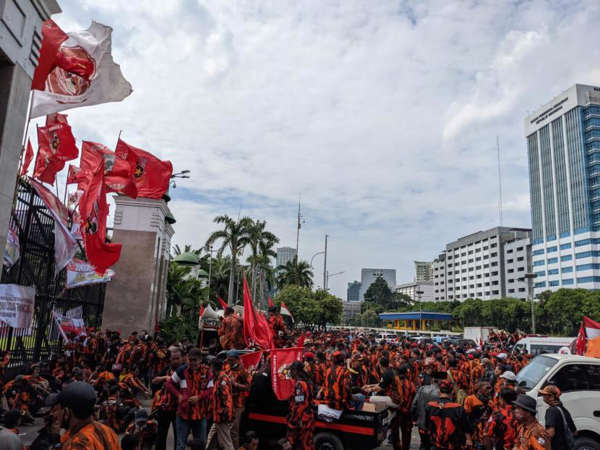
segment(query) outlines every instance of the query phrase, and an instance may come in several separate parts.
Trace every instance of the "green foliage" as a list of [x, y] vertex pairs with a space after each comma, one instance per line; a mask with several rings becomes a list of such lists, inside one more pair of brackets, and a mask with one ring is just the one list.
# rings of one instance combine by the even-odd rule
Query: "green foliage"
[[[468, 299], [463, 302], [415, 302], [414, 304], [392, 309], [399, 312], [416, 311], [444, 312], [451, 313], [456, 320], [456, 325], [464, 326], [493, 326], [512, 332], [516, 330], [531, 331], [531, 303], [513, 298], [503, 298], [492, 300]], [[596, 320], [600, 320], [600, 292], [590, 291], [582, 289], [561, 289], [555, 292], [546, 291], [541, 294], [534, 304], [536, 320], [536, 332], [551, 335], [576, 336], [578, 330], [584, 315]], [[380, 305], [376, 305], [363, 303], [361, 319], [367, 311], [380, 314], [383, 310]], [[373, 318], [371, 313], [367, 317]]]
[[392, 302], [393, 298], [393, 294], [387, 283], [383, 278], [379, 276], [373, 283], [369, 286], [364, 295], [364, 301], [371, 304], [380, 306], [384, 308], [384, 309], [388, 309]]
[[343, 309], [342, 300], [334, 296], [323, 290], [318, 290], [313, 292], [310, 288], [296, 285], [287, 285], [277, 293], [273, 301], [277, 304], [285, 303], [292, 314], [296, 322], [301, 322], [306, 325], [311, 326], [324, 326], [327, 324], [340, 324]]
[[169, 317], [160, 322], [160, 334], [167, 344], [170, 344], [183, 341], [185, 338], [192, 342], [196, 342], [198, 334], [198, 319], [197, 315], [191, 315], [186, 315]]
[[289, 261], [284, 265], [277, 266], [277, 282], [279, 289], [281, 289], [288, 285], [292, 285], [309, 288], [312, 287], [313, 281], [312, 282], [313, 273], [310, 265], [305, 261], [298, 261], [295, 257], [293, 260]]

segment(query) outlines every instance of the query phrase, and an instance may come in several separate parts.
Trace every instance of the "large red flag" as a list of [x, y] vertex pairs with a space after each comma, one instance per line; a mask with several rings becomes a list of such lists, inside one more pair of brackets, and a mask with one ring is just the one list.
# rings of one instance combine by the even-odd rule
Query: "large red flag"
[[29, 139], [28, 140], [25, 152], [24, 161], [22, 166], [20, 175], [22, 176], [26, 174], [28, 170], [30, 164], [33, 158], [33, 151], [31, 143]]
[[290, 366], [293, 362], [302, 360], [303, 347], [293, 347], [295, 348], [275, 349], [271, 350], [271, 374], [273, 390], [278, 400], [287, 400], [292, 395], [295, 384], [294, 380], [286, 376]]
[[116, 263], [120, 257], [121, 249], [121, 244], [106, 243], [106, 221], [108, 213], [108, 207], [103, 179], [104, 167], [104, 163], [102, 160], [99, 165], [93, 173], [92, 177], [83, 194], [79, 204], [81, 220], [81, 233], [83, 238], [87, 259], [94, 266], [96, 273], [103, 275], [108, 268]]
[[53, 185], [57, 174], [64, 168], [65, 162], [66, 161], [56, 158], [50, 144], [49, 146], [44, 126], [37, 129], [39, 146], [34, 168], [34, 178]]
[[273, 334], [264, 315], [255, 310], [247, 283], [245, 274], [243, 278], [244, 302], [244, 318], [243, 322], [244, 328], [244, 338], [248, 346], [255, 344], [263, 349], [269, 349], [273, 348]]
[[80, 169], [92, 173], [100, 162], [104, 160], [104, 183], [108, 192], [115, 192], [123, 194], [133, 198], [137, 198], [137, 190], [130, 161], [121, 159], [113, 152], [105, 146], [101, 144], [87, 141], [83, 141], [82, 146], [82, 154], [81, 158]]
[[170, 161], [162, 161], [150, 153], [130, 145], [119, 139], [115, 151], [118, 157], [133, 162], [132, 167], [139, 197], [159, 199], [166, 193], [173, 170], [172, 165]]

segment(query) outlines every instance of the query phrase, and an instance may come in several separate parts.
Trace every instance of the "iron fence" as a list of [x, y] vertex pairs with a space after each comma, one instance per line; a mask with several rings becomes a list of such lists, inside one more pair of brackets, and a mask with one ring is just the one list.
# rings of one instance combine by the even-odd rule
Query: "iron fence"
[[105, 284], [99, 284], [84, 286], [72, 289], [66, 289], [66, 268], [56, 275], [54, 253], [55, 244], [54, 227], [54, 219], [41, 199], [25, 179], [21, 179], [18, 184], [9, 226], [16, 231], [19, 239], [20, 255], [18, 260], [11, 268], [3, 267], [0, 282], [31, 286], [36, 286], [35, 310], [32, 325], [29, 329], [12, 328], [4, 324], [0, 325], [0, 352], [10, 351], [9, 369], [17, 370], [32, 362], [47, 359], [53, 354], [61, 350], [62, 340], [52, 333], [53, 324], [52, 311], [64, 312], [69, 309], [79, 306], [83, 306], [84, 320], [87, 326], [100, 326], [105, 292]]

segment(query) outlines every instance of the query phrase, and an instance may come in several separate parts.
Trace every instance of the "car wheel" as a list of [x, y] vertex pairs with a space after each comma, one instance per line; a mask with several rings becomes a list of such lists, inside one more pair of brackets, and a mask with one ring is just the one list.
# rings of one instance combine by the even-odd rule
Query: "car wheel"
[[322, 432], [317, 434], [314, 438], [315, 450], [345, 450], [342, 442], [338, 437], [333, 434], [326, 432]]
[[588, 437], [580, 437], [575, 440], [574, 450], [600, 450], [600, 443], [593, 439]]

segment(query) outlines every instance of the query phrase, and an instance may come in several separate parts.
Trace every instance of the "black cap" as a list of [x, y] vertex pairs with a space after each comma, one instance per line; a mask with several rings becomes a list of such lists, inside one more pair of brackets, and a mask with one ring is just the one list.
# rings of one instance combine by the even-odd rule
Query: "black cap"
[[76, 417], [82, 419], [89, 417], [93, 414], [96, 401], [96, 393], [94, 389], [90, 384], [83, 382], [72, 382], [66, 386], [60, 393], [49, 395], [45, 402], [46, 406], [53, 406], [58, 403], [64, 407], [70, 408]]
[[529, 412], [535, 416], [536, 414], [537, 403], [536, 399], [524, 394], [520, 394], [517, 398], [512, 404], [517, 407]]

